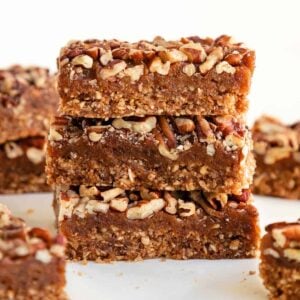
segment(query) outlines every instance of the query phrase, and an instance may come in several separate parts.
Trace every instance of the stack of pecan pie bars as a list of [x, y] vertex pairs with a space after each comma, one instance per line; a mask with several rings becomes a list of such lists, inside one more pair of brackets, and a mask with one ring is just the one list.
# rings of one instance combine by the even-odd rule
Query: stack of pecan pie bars
[[244, 117], [248, 107], [247, 96], [254, 67], [255, 53], [238, 43], [234, 43], [229, 36], [221, 36], [215, 40], [208, 38], [190, 37], [175, 41], [167, 41], [159, 37], [153, 40], [130, 43], [113, 40], [100, 40], [73, 41], [61, 50], [59, 60], [58, 88], [61, 99], [60, 110], [62, 115], [55, 118], [50, 129], [47, 153], [47, 170], [49, 182], [55, 185], [54, 207], [56, 212], [58, 229], [68, 240], [67, 252], [70, 259], [103, 261], [128, 260], [162, 257], [178, 259], [203, 258], [243, 258], [255, 256], [259, 235], [257, 210], [251, 204], [251, 195], [249, 188], [252, 182], [254, 162], [251, 152], [252, 143], [249, 131], [245, 124]]

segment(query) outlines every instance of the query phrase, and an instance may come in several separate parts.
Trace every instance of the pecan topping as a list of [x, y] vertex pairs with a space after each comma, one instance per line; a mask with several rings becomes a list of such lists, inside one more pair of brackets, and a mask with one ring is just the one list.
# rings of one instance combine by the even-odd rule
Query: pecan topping
[[86, 187], [88, 186], [82, 185], [79, 188], [79, 193], [81, 197], [87, 197], [99, 195], [100, 193], [96, 186]]
[[48, 136], [49, 141], [59, 141], [63, 139], [63, 136], [57, 131], [52, 127], [51, 127], [49, 131], [49, 138]]
[[125, 128], [125, 129], [129, 129], [135, 132], [142, 133], [147, 133], [152, 131], [156, 126], [156, 117], [148, 117], [141, 121], [126, 121], [123, 119], [114, 119], [112, 123], [112, 126], [118, 129]]
[[10, 159], [14, 159], [18, 157], [23, 155], [24, 154], [22, 148], [14, 142], [8, 142], [4, 144], [4, 148], [6, 156]]
[[184, 44], [184, 45], [180, 47], [180, 51], [181, 51], [187, 55], [189, 61], [195, 63], [200, 63], [204, 61], [206, 57], [206, 53], [205, 50], [200, 43], [188, 42], [190, 43]]
[[234, 52], [230, 54], [229, 54], [225, 57], [225, 61], [229, 63], [230, 65], [235, 66], [239, 65], [241, 63], [242, 59], [242, 55], [238, 52]]
[[194, 215], [196, 211], [196, 207], [194, 203], [195, 202], [185, 202], [182, 200], [178, 200], [178, 205], [179, 215], [182, 217], [188, 217]]
[[79, 55], [75, 57], [74, 57], [72, 61], [72, 64], [76, 66], [77, 65], [82, 66], [87, 69], [88, 69], [92, 68], [93, 64], [93, 58], [88, 55]]
[[211, 128], [209, 122], [204, 118], [198, 115], [197, 117], [196, 115], [197, 124], [196, 128], [199, 140], [200, 139], [206, 139], [211, 142], [212, 142], [215, 140], [215, 136], [212, 129]]
[[39, 164], [42, 163], [45, 157], [45, 154], [43, 149], [39, 149], [34, 147], [29, 147], [26, 151], [26, 155], [29, 160], [33, 163], [35, 164]]
[[110, 203], [110, 207], [115, 210], [121, 212], [123, 212], [127, 210], [129, 199], [127, 197], [123, 197], [121, 198], [116, 198], [111, 200]]
[[218, 64], [217, 63], [216, 69], [216, 73], [219, 74], [223, 73], [223, 72], [231, 74], [234, 74], [236, 70], [235, 69], [235, 68], [230, 65], [227, 61], [223, 61]]
[[188, 59], [187, 55], [180, 51], [176, 49], [169, 49], [171, 50], [167, 50], [159, 52], [159, 56], [161, 57], [164, 62], [168, 62], [168, 60], [171, 64], [174, 63], [184, 61], [185, 61]]
[[214, 209], [218, 209], [220, 205], [223, 208], [227, 203], [228, 199], [228, 195], [224, 193], [211, 193], [205, 192], [204, 195], [207, 201]]
[[87, 55], [91, 57], [95, 60], [97, 60], [99, 56], [99, 48], [97, 47], [93, 47], [86, 49], [85, 52]]
[[144, 219], [163, 209], [165, 205], [165, 203], [164, 199], [160, 198], [156, 199], [153, 199], [149, 201], [140, 201], [140, 203], [136, 206], [132, 207], [128, 209], [126, 214], [128, 219]]
[[116, 75], [125, 69], [127, 65], [124, 61], [120, 61], [114, 60], [116, 61], [111, 62], [108, 66], [101, 69], [100, 74], [101, 79], [105, 80]]
[[214, 67], [215, 64], [223, 58], [223, 51], [221, 47], [217, 47], [207, 56], [206, 61], [199, 66], [199, 69], [202, 74], [205, 74]]
[[100, 61], [103, 66], [106, 66], [109, 62], [113, 60], [112, 53], [110, 50], [105, 52], [100, 56]]
[[108, 202], [113, 199], [124, 193], [124, 190], [119, 188], [112, 188], [112, 189], [101, 192], [101, 196], [102, 196], [104, 202]]
[[193, 120], [186, 118], [176, 118], [175, 121], [177, 128], [179, 132], [179, 133], [184, 134], [192, 132], [195, 130], [195, 125], [193, 121]]
[[183, 72], [184, 73], [189, 76], [195, 75], [193, 74], [196, 72], [196, 68], [194, 64], [188, 64], [184, 66], [182, 70]]
[[133, 82], [138, 81], [143, 74], [144, 74], [144, 66], [142, 65], [138, 65], [133, 67], [125, 69], [124, 74], [130, 77], [132, 83]]
[[166, 117], [160, 116], [159, 119], [159, 124], [163, 133], [167, 138], [167, 144], [169, 148], [176, 148], [176, 138], [172, 129]]
[[169, 73], [170, 67], [170, 61], [168, 61], [164, 63], [162, 63], [161, 59], [159, 57], [155, 57], [152, 61], [149, 68], [150, 70], [150, 72], [155, 73], [155, 72], [161, 75], [167, 75]]
[[176, 214], [177, 212], [177, 202], [178, 202], [176, 198], [172, 197], [170, 193], [169, 192], [165, 192], [164, 195], [164, 199], [166, 200], [167, 204], [165, 207], [165, 211], [169, 213], [170, 214]]
[[171, 152], [166, 146], [164, 143], [160, 143], [158, 147], [158, 149], [161, 155], [168, 158], [172, 160], [176, 160], [178, 159], [178, 155], [175, 151], [174, 152], [172, 148]]

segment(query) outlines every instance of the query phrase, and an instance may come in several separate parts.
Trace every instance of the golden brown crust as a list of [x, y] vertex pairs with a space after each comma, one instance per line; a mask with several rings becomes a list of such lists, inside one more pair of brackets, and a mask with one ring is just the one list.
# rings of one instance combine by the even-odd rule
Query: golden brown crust
[[115, 117], [153, 115], [202, 115], [243, 114], [247, 109], [248, 101], [246, 100], [254, 67], [255, 56], [254, 52], [231, 40], [229, 36], [221, 36], [215, 40], [196, 37], [184, 38], [178, 41], [166, 41], [161, 38], [156, 38], [152, 42], [142, 41], [135, 43], [122, 42], [115, 40], [106, 41], [92, 40], [72, 42], [62, 49], [58, 62], [59, 71], [58, 82], [58, 89], [62, 99], [60, 109], [62, 113], [74, 116], [108, 118]]

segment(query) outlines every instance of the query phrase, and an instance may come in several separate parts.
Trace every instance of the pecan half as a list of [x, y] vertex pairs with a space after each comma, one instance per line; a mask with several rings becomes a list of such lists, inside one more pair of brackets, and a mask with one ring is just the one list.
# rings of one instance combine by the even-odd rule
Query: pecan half
[[93, 58], [88, 55], [78, 55], [72, 59], [72, 64], [76, 66], [77, 65], [81, 66], [87, 69], [88, 69], [92, 68], [93, 64]]
[[202, 63], [199, 67], [200, 72], [203, 74], [205, 74], [214, 67], [215, 64], [220, 61], [223, 57], [223, 51], [221, 47], [217, 47], [207, 56], [206, 61]]
[[166, 136], [167, 140], [167, 144], [169, 148], [176, 148], [176, 138], [174, 133], [166, 117], [162, 116], [160, 116], [158, 120], [159, 122], [159, 124], [164, 135]]

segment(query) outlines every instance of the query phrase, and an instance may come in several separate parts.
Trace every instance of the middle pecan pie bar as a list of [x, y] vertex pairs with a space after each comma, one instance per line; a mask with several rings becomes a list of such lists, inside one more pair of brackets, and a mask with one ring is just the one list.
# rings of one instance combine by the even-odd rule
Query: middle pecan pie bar
[[20, 193], [29, 192], [38, 192], [49, 191], [50, 189], [46, 182], [45, 167], [45, 137], [28, 137], [18, 140], [5, 142], [4, 144], [0, 144], [0, 194]]
[[48, 178], [50, 182], [60, 185], [78, 185], [83, 184], [105, 186], [115, 186], [125, 189], [139, 190], [143, 187], [161, 190], [193, 190], [197, 189], [232, 194], [239, 194], [251, 184], [254, 167], [254, 162], [250, 151], [252, 146], [249, 132], [244, 123], [230, 116], [201, 117], [197, 116], [167, 117], [163, 116], [150, 116], [142, 118], [132, 117], [120, 119], [89, 119], [62, 117], [57, 117], [51, 127], [49, 137], [47, 163]]
[[259, 239], [258, 216], [256, 209], [251, 204], [251, 193], [246, 189], [240, 196], [224, 194], [208, 193], [201, 191], [158, 191], [143, 189], [139, 191], [126, 191], [119, 188], [101, 188], [94, 186], [82, 186], [74, 186], [56, 187], [54, 203], [59, 231], [68, 239], [67, 254], [71, 259], [82, 260], [112, 261], [117, 260], [133, 260], [162, 257], [178, 259], [205, 258], [209, 259], [232, 258], [247, 258], [255, 256]]

